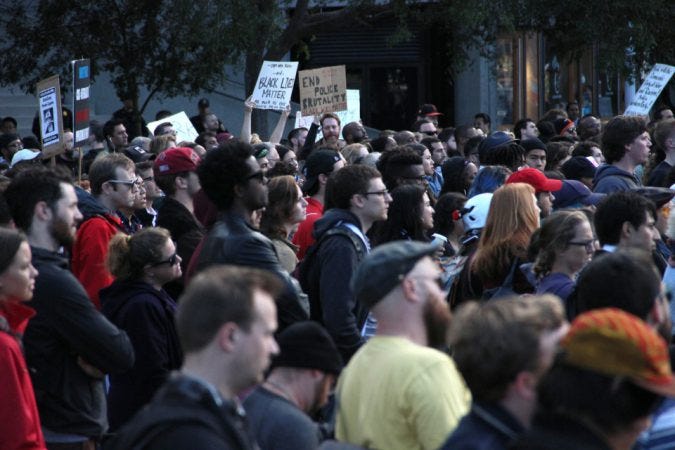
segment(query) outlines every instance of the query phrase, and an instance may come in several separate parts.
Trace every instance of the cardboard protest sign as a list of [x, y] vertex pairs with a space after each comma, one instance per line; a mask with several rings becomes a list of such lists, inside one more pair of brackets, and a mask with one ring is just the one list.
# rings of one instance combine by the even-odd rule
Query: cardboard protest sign
[[675, 72], [675, 66], [663, 64], [656, 64], [642, 84], [630, 104], [625, 110], [624, 115], [637, 116], [648, 116], [650, 110], [656, 101], [661, 92]]
[[[348, 109], [346, 110], [334, 112], [340, 118], [340, 122], [343, 126], [351, 122], [361, 122], [360, 111], [360, 91], [355, 89], [347, 89], [347, 99]], [[305, 116], [299, 110], [296, 115], [294, 128], [306, 127], [308, 130], [314, 120], [315, 115]], [[317, 141], [323, 137], [320, 130], [317, 134]]]
[[63, 123], [61, 115], [61, 101], [59, 77], [55, 75], [37, 83], [37, 92], [39, 111], [40, 132], [42, 143], [42, 150], [43, 158], [54, 156], [64, 151], [62, 134], [63, 134]]
[[89, 103], [90, 81], [90, 64], [88, 59], [77, 60], [72, 61], [73, 71], [73, 99], [74, 127], [75, 147], [79, 147], [85, 144], [89, 136]]
[[256, 108], [260, 109], [283, 110], [289, 105], [297, 71], [298, 62], [284, 62], [264, 61], [253, 92], [251, 100], [256, 103]]
[[157, 121], [151, 122], [147, 124], [148, 129], [154, 134], [154, 132], [158, 125], [166, 122], [170, 122], [176, 132], [176, 142], [186, 141], [193, 142], [198, 136], [198, 134], [191, 122], [189, 118], [184, 111], [180, 112]]
[[302, 115], [314, 115], [326, 112], [342, 111], [347, 109], [346, 78], [345, 65], [340, 66], [333, 66], [299, 72], [300, 100]]

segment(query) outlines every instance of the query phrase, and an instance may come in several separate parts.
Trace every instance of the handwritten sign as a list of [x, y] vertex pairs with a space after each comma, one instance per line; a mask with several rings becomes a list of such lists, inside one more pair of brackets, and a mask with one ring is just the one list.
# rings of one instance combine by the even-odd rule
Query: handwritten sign
[[[351, 122], [361, 122], [360, 111], [360, 91], [355, 89], [347, 89], [347, 97], [348, 109], [346, 110], [334, 112], [340, 118], [340, 122], [343, 126]], [[294, 129], [302, 127], [309, 129], [314, 119], [314, 115], [304, 116], [299, 110], [296, 114]], [[317, 141], [321, 139], [322, 135], [321, 131], [317, 131]]]
[[635, 116], [647, 116], [650, 110], [661, 92], [675, 72], [675, 66], [663, 64], [656, 64], [642, 84], [630, 104], [625, 110], [624, 115]]
[[43, 158], [51, 157], [63, 152], [64, 148], [62, 144], [63, 125], [62, 116], [59, 77], [55, 75], [37, 83], [37, 93], [39, 109], [39, 118], [43, 152]]
[[333, 66], [299, 72], [300, 97], [301, 109], [303, 115], [314, 115], [329, 112], [347, 110], [346, 78], [345, 65], [340, 66]]
[[158, 125], [167, 122], [171, 123], [176, 133], [176, 142], [179, 143], [183, 141], [193, 142], [197, 138], [198, 134], [185, 112], [180, 112], [157, 121], [151, 122], [146, 125], [153, 134]]
[[298, 62], [284, 62], [264, 61], [262, 66], [252, 95], [252, 99], [258, 109], [284, 110], [289, 104], [296, 77]]

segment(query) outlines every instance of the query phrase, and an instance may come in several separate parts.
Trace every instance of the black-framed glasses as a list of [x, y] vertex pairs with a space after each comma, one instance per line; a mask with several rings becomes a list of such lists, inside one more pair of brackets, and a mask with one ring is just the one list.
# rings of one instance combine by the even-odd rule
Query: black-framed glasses
[[246, 181], [254, 179], [259, 181], [262, 182], [264, 181], [265, 175], [263, 171], [259, 170], [245, 177]]
[[585, 247], [586, 251], [591, 252], [595, 250], [595, 239], [592, 239], [592, 240], [576, 242], [574, 241], [570, 241], [569, 240], [568, 245], [582, 246]]
[[151, 264], [151, 267], [154, 267], [162, 265], [167, 264], [170, 266], [172, 266], [176, 265], [179, 261], [179, 257], [177, 253], [173, 253], [168, 259]]
[[435, 136], [439, 133], [436, 131], [421, 131], [421, 133], [430, 136]]
[[385, 197], [385, 196], [389, 195], [389, 191], [386, 189], [379, 191], [365, 192], [361, 194], [365, 196], [372, 195], [376, 195]]

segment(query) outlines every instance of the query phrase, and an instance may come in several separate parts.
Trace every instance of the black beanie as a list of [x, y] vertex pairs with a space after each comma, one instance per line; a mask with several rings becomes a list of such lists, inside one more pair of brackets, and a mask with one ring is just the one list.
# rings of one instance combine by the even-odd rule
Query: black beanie
[[285, 367], [315, 369], [332, 374], [339, 374], [343, 366], [341, 355], [331, 337], [324, 328], [314, 321], [301, 321], [293, 324], [282, 331], [276, 338], [281, 352], [272, 360], [272, 368], [279, 367]]

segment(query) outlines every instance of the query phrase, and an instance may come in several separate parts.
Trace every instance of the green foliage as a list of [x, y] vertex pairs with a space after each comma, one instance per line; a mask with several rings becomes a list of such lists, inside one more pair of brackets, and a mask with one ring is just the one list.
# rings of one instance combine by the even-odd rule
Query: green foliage
[[214, 87], [224, 76], [225, 64], [238, 58], [241, 49], [231, 45], [229, 33], [232, 19], [220, 1], [210, 0], [40, 0], [37, 5], [17, 1], [6, 14], [7, 39], [0, 43], [0, 79], [5, 83], [20, 83], [25, 90], [32, 91], [37, 81], [55, 73], [60, 74], [63, 80], [69, 80], [69, 61], [83, 56], [91, 59], [93, 76], [105, 71], [109, 73], [119, 98], [130, 98], [138, 103], [139, 87], [144, 85], [150, 92], [141, 110], [153, 95], [193, 94], [200, 90]]

